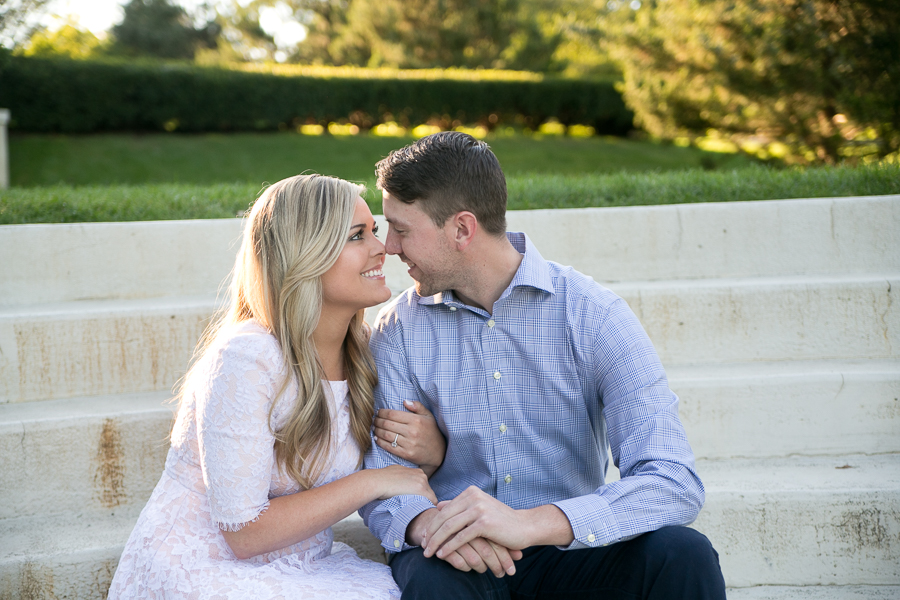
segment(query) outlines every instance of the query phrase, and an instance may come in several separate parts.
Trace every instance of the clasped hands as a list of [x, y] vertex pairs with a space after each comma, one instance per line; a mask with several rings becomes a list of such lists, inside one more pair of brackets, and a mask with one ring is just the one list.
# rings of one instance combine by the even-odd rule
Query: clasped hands
[[416, 517], [407, 528], [407, 539], [411, 544], [421, 546], [426, 557], [436, 556], [462, 571], [474, 570], [482, 574], [488, 569], [497, 577], [516, 574], [514, 561], [522, 558], [522, 549], [534, 544], [537, 523], [526, 514], [532, 511], [513, 509], [472, 485], [452, 500], [440, 502], [436, 508], [427, 510]]

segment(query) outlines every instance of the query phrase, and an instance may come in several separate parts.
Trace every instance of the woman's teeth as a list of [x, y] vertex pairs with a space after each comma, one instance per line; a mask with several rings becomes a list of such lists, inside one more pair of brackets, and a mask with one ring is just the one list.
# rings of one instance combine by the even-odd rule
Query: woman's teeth
[[371, 278], [379, 277], [383, 276], [383, 273], [381, 269], [375, 269], [362, 273], [363, 278], [364, 277]]

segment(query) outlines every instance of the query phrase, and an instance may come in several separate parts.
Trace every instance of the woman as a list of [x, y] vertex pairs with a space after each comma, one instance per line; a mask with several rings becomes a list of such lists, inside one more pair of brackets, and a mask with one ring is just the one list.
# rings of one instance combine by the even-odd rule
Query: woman
[[[387, 566], [363, 560], [344, 544], [334, 544], [330, 526], [372, 500], [402, 494], [418, 494], [437, 502], [422, 470], [396, 466], [374, 470], [358, 470], [370, 441], [375, 373], [362, 311], [391, 297], [382, 272], [385, 255], [371, 213], [360, 195], [361, 187], [333, 178], [306, 174], [281, 181], [266, 189], [251, 210], [234, 270], [229, 306], [209, 329], [179, 392], [180, 404], [164, 473], [127, 542], [109, 593], [109, 598], [184, 598], [237, 599], [300, 598], [387, 598], [400, 596]], [[435, 426], [431, 426], [427, 453], [442, 460], [443, 442]]]

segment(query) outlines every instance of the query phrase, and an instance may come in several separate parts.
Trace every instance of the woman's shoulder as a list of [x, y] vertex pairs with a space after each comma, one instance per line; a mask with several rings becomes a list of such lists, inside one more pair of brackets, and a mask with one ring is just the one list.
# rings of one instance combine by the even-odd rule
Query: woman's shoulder
[[227, 325], [219, 331], [210, 347], [209, 353], [217, 357], [221, 360], [257, 363], [262, 367], [280, 372], [283, 363], [280, 345], [274, 335], [258, 322], [254, 320], [248, 320], [239, 323]]

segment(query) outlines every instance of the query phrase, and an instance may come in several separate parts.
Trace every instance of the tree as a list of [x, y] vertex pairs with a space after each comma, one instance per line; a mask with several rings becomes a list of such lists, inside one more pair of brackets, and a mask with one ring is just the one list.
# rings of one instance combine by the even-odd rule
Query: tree
[[309, 34], [298, 50], [297, 59], [309, 62], [409, 68], [451, 67], [477, 67], [546, 70], [553, 67], [553, 56], [559, 37], [541, 26], [541, 9], [550, 0], [295, 0], [291, 4], [298, 19], [308, 27]]
[[169, 59], [193, 59], [198, 47], [215, 48], [222, 28], [213, 19], [195, 29], [184, 7], [172, 5], [168, 0], [131, 0], [124, 8], [124, 18], [121, 23], [113, 27], [111, 32], [114, 40], [113, 51], [132, 56], [150, 56]]
[[34, 25], [31, 21], [35, 15], [39, 15], [49, 0], [0, 0], [0, 45], [9, 48], [14, 48], [29, 39], [34, 30]]
[[40, 30], [32, 35], [21, 53], [27, 56], [37, 56], [42, 57], [63, 56], [76, 59], [85, 59], [94, 56], [101, 47], [103, 42], [90, 31], [79, 29], [76, 23], [71, 22], [54, 31]]
[[703, 136], [710, 129], [746, 148], [780, 144], [794, 161], [832, 163], [865, 155], [884, 156], [900, 148], [900, 36], [900, 11], [892, 0], [653, 0], [621, 22], [621, 29], [606, 38], [610, 53], [619, 61], [624, 75], [623, 93], [638, 122], [649, 133], [664, 138]]

